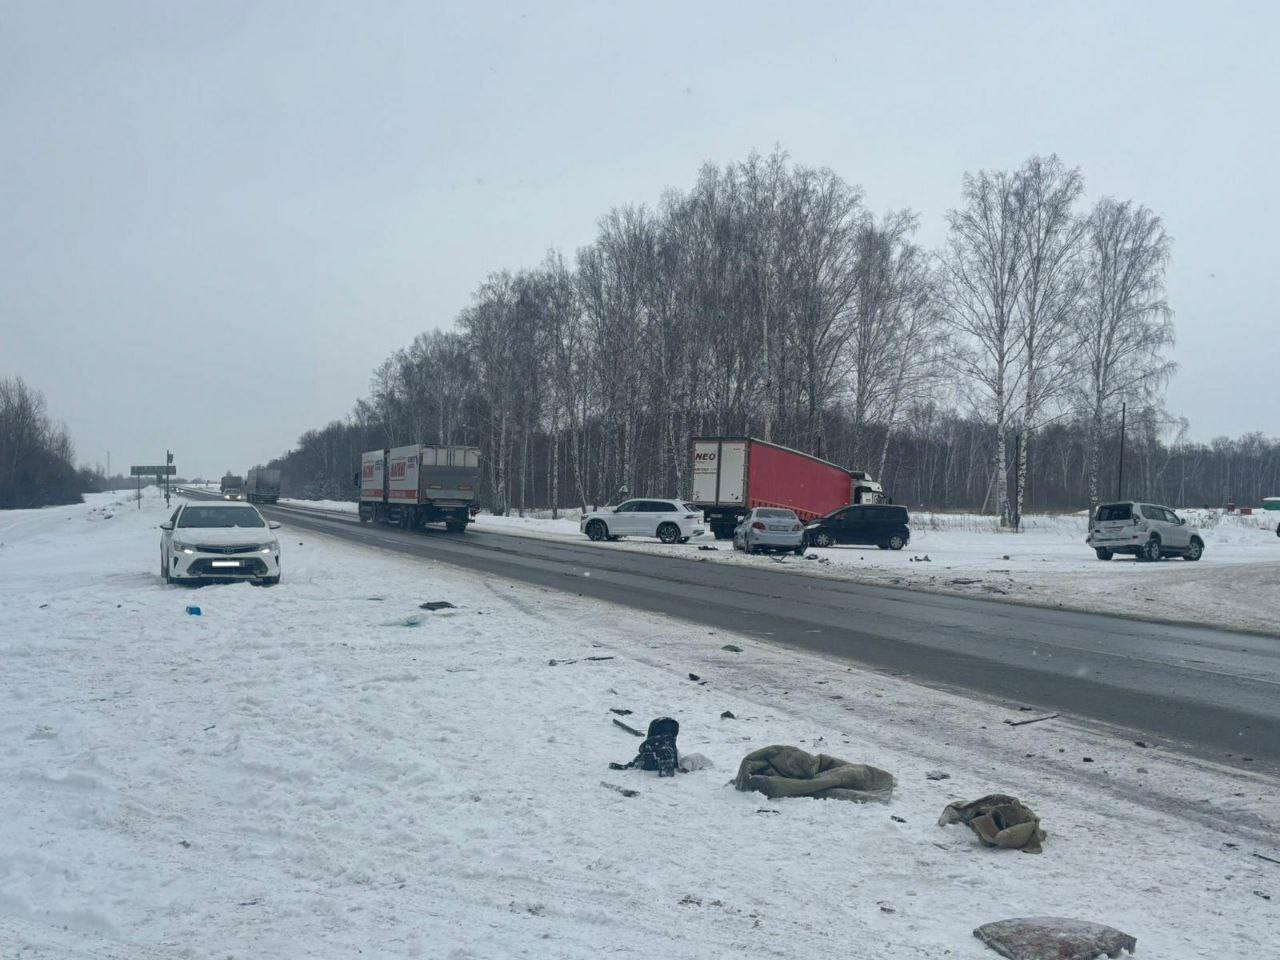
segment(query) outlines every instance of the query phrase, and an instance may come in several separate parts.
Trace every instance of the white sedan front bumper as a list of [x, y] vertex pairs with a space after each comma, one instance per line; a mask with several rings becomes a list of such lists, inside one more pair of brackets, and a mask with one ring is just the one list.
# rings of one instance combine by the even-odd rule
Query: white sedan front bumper
[[205, 546], [197, 544], [174, 547], [169, 559], [171, 579], [178, 580], [225, 579], [261, 579], [278, 577], [280, 573], [280, 555], [278, 543], [264, 541], [258, 544], [239, 546]]

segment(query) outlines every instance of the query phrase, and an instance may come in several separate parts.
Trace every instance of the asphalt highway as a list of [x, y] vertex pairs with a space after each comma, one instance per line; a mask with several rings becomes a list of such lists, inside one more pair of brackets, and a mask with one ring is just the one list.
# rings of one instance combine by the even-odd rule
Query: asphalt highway
[[1161, 744], [1250, 769], [1280, 772], [1280, 640], [1193, 626], [1178, 626], [847, 582], [783, 571], [765, 560], [757, 566], [699, 563], [691, 545], [689, 561], [622, 549], [469, 530], [463, 535], [432, 529], [410, 533], [385, 525], [362, 524], [353, 516], [293, 506], [260, 506], [263, 513], [296, 529], [309, 530], [397, 552], [824, 653], [930, 684], [1139, 731]]

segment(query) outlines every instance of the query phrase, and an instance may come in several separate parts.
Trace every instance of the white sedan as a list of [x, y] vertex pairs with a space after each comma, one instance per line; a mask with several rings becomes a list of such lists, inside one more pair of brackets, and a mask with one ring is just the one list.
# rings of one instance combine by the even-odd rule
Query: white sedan
[[281, 526], [278, 522], [265, 520], [255, 507], [249, 504], [221, 501], [203, 501], [180, 505], [167, 522], [161, 524], [161, 575], [166, 583], [225, 579], [252, 580], [268, 586], [278, 583], [280, 578], [280, 544], [273, 532]]
[[768, 551], [792, 552], [802, 556], [805, 549], [805, 536], [804, 527], [796, 514], [791, 509], [755, 507], [735, 527], [733, 545], [735, 550], [742, 550], [750, 554]]
[[704, 515], [697, 506], [675, 499], [630, 499], [614, 507], [585, 514], [580, 521], [580, 530], [593, 541], [617, 540], [624, 536], [638, 536], [655, 537], [665, 543], [684, 543], [693, 537], [702, 535], [705, 531]]

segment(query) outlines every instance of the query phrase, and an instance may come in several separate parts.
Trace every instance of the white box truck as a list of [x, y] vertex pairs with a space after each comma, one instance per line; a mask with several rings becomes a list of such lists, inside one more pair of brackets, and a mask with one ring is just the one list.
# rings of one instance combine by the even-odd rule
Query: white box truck
[[396, 524], [405, 529], [417, 529], [428, 523], [443, 523], [452, 532], [463, 532], [478, 510], [477, 500], [481, 477], [479, 448], [470, 446], [413, 444], [405, 446], [364, 452], [361, 459], [359, 514], [361, 522], [382, 522]]

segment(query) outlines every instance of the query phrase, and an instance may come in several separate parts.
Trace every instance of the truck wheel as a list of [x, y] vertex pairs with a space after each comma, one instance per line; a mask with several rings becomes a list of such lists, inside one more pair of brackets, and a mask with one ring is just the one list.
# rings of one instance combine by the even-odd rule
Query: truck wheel
[[813, 536], [812, 540], [814, 547], [825, 548], [833, 546], [834, 542], [830, 535], [824, 532], [818, 532]]
[[898, 551], [904, 548], [905, 542], [901, 535], [894, 534], [888, 540], [888, 546], [890, 550]]
[[459, 521], [451, 520], [445, 522], [446, 530], [451, 533], [461, 533], [465, 532], [467, 525], [465, 521]]
[[658, 528], [657, 533], [658, 538], [665, 544], [674, 544], [680, 538], [680, 532], [679, 528], [676, 524], [667, 522], [663, 524]]
[[597, 542], [605, 540], [608, 537], [607, 528], [603, 522], [599, 520], [593, 520], [588, 524], [585, 532], [590, 540]]
[[1197, 538], [1193, 538], [1183, 556], [1185, 560], [1194, 562], [1199, 560], [1203, 553], [1203, 543]]
[[1104, 561], [1110, 561], [1113, 557], [1113, 551], [1107, 548], [1096, 548], [1095, 552], [1098, 559]]
[[1141, 561], [1150, 562], [1155, 562], [1161, 560], [1161, 542], [1158, 537], [1153, 536], [1141, 548], [1137, 558]]
[[711, 526], [714, 537], [718, 540], [729, 539], [733, 537], [733, 533], [734, 527], [721, 524], [712, 524]]

